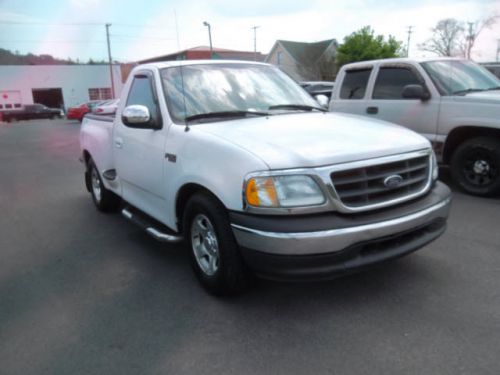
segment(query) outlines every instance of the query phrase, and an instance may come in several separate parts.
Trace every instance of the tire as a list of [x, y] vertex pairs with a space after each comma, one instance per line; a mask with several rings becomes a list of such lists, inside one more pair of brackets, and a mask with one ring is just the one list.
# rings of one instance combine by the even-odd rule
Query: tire
[[109, 190], [105, 188], [100, 175], [96, 166], [91, 158], [88, 163], [88, 174], [90, 190], [91, 195], [94, 203], [97, 209], [102, 212], [111, 212], [115, 211], [119, 208], [121, 201], [120, 197], [115, 194]]
[[215, 295], [228, 295], [240, 293], [250, 285], [252, 276], [244, 263], [229, 223], [226, 209], [217, 199], [207, 193], [197, 193], [189, 199], [184, 212], [183, 223], [184, 232], [191, 260], [191, 264], [195, 274], [206, 290]]
[[477, 137], [466, 141], [459, 145], [454, 152], [451, 159], [451, 174], [453, 179], [461, 189], [470, 194], [481, 196], [492, 196], [500, 193], [500, 139], [487, 137]]

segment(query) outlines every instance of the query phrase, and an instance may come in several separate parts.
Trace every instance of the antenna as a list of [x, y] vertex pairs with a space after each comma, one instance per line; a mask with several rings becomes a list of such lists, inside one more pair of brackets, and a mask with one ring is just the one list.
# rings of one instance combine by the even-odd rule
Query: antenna
[[254, 33], [254, 60], [257, 61], [257, 45], [256, 30], [261, 26], [254, 26], [250, 28], [253, 29]]
[[174, 8], [174, 15], [175, 25], [176, 33], [177, 47], [180, 52], [180, 43], [179, 34], [178, 23], [176, 10]]
[[[183, 74], [183, 65], [181, 62], [182, 58], [180, 59], [179, 60], [179, 69], [181, 77], [182, 98], [183, 102], [184, 112], [185, 117], [187, 117], [187, 109], [185, 97], [184, 81]], [[176, 31], [176, 35], [178, 51], [180, 52], [179, 32], [178, 27], [177, 14], [175, 9], [174, 11], [174, 15]], [[186, 123], [185, 132], [189, 132], [189, 126], [187, 122]]]

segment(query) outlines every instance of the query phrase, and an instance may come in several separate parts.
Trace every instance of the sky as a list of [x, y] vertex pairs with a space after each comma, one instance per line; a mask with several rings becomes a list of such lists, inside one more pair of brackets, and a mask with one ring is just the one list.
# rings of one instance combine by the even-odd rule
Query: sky
[[[392, 35], [406, 44], [408, 26], [413, 26], [410, 45], [410, 57], [433, 56], [428, 52], [419, 50], [418, 46], [432, 35], [430, 29], [442, 18], [455, 18], [468, 23], [500, 13], [500, 0], [442, 0], [438, 1], [396, 0], [377, 1], [373, 0], [255, 0], [242, 2], [231, 0], [148, 0], [143, 2], [124, 0], [0, 0], [0, 47], [22, 53], [49, 54], [61, 58], [69, 58], [85, 62], [90, 58], [98, 60], [107, 59], [105, 23], [111, 23], [110, 32], [111, 46], [113, 59], [123, 62], [135, 61], [201, 45], [208, 45], [208, 29], [203, 24], [204, 20], [211, 24], [213, 47], [253, 51], [254, 45], [254, 35], [253, 26], [257, 26], [257, 51], [268, 53], [277, 39], [310, 42], [334, 38], [341, 42], [344, 37], [366, 25], [371, 25], [377, 34]], [[494, 61], [500, 38], [500, 19], [493, 27], [482, 32], [473, 51], [473, 59], [480, 61]]]

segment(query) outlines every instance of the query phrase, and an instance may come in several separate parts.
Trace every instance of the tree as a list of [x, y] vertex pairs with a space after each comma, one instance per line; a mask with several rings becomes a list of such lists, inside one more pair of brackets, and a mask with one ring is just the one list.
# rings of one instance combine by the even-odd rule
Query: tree
[[435, 27], [431, 29], [433, 34], [433, 36], [425, 42], [419, 46], [420, 49], [438, 54], [440, 56], [458, 56], [461, 52], [460, 40], [464, 30], [463, 23], [453, 18], [440, 20]]
[[440, 56], [459, 56], [469, 58], [470, 60], [472, 49], [478, 36], [484, 29], [492, 26], [499, 17], [495, 15], [485, 19], [472, 22], [468, 22], [468, 30], [466, 30], [464, 22], [452, 18], [440, 20], [435, 27], [431, 29], [433, 34], [428, 40], [419, 46], [420, 49], [438, 54]]
[[497, 14], [488, 18], [482, 20], [478, 20], [474, 22], [468, 22], [468, 28], [467, 33], [465, 36], [465, 57], [470, 60], [471, 56], [472, 48], [473, 48], [476, 40], [480, 33], [486, 28], [490, 28], [496, 22], [499, 17]]
[[373, 31], [370, 26], [366, 26], [344, 38], [344, 42], [337, 48], [337, 63], [338, 67], [351, 62], [362, 61], [384, 58], [398, 57], [401, 52], [402, 42], [396, 40], [393, 36], [389, 36], [387, 42], [383, 35], [375, 36]]

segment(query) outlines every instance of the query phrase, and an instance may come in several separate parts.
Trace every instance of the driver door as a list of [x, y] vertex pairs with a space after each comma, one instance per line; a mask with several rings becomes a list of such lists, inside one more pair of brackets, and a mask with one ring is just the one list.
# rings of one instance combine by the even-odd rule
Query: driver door
[[[166, 129], [163, 127], [156, 129], [127, 126], [122, 120], [121, 116], [117, 116], [113, 139], [117, 174], [121, 182], [123, 199], [154, 217], [161, 217], [165, 203], [164, 196], [164, 153], [166, 137]], [[160, 110], [152, 72], [148, 71], [142, 71], [135, 74], [130, 86], [129, 94], [123, 107], [131, 105], [142, 105], [148, 108], [152, 121], [156, 124], [161, 126], [162, 118]]]
[[413, 66], [406, 64], [386, 64], [379, 67], [373, 87], [370, 104], [366, 111], [369, 116], [401, 125], [417, 132], [429, 139], [431, 142], [435, 140], [437, 129], [440, 101], [440, 96], [431, 93], [431, 97], [427, 100], [403, 98], [402, 93], [405, 86], [417, 84], [422, 85], [427, 92], [430, 92], [422, 76]]

